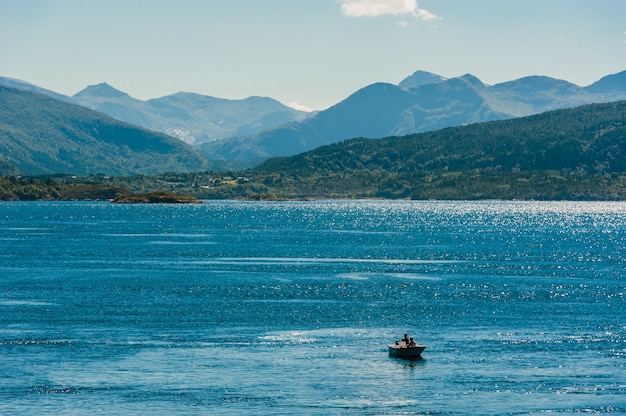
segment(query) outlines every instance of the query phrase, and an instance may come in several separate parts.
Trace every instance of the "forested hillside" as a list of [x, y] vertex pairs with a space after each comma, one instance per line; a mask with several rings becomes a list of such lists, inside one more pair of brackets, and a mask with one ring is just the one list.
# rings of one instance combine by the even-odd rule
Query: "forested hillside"
[[205, 169], [208, 163], [197, 151], [179, 140], [160, 133], [152, 132], [114, 119], [106, 115], [35, 92], [0, 86], [0, 173], [11, 175], [19, 174], [32, 175], [59, 173], [70, 173], [76, 175], [87, 175], [93, 173], [104, 173], [110, 175], [141, 174], [154, 174], [166, 171], [190, 171]]
[[554, 111], [522, 118], [482, 123], [399, 137], [390, 137], [382, 139], [354, 139], [322, 147], [293, 157], [271, 159], [260, 166], [256, 171], [303, 175], [314, 175], [363, 171], [383, 171], [393, 173], [412, 173], [421, 172], [438, 173], [455, 171], [488, 170], [505, 172], [555, 170], [592, 174], [626, 172], [626, 101], [613, 103], [589, 105], [573, 109]]
[[470, 199], [484, 198], [525, 199], [621, 199], [626, 197], [626, 101], [613, 103], [589, 105], [572, 109], [555, 111], [523, 118], [483, 123], [406, 136], [380, 139], [354, 139], [326, 146], [293, 157], [270, 159], [254, 171], [256, 176], [266, 176], [265, 184], [281, 189], [290, 188], [301, 196], [348, 196], [358, 197]]

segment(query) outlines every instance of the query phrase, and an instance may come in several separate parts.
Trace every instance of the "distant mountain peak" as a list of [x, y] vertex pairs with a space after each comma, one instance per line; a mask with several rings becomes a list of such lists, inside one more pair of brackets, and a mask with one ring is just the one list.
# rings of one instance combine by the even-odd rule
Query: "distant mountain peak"
[[108, 98], [113, 98], [130, 97], [129, 95], [113, 87], [106, 83], [101, 83], [89, 86], [74, 95], [74, 97], [79, 98], [89, 97]]
[[469, 84], [481, 87], [484, 87], [484, 83], [477, 77], [471, 74], [468, 73], [459, 77], [458, 78], [458, 79], [463, 80]]
[[552, 88], [556, 84], [567, 84], [574, 85], [567, 81], [542, 75], [532, 75], [517, 79], [512, 81], [508, 81], [502, 84], [533, 85], [537, 88]]
[[597, 93], [622, 92], [626, 91], [626, 70], [618, 73], [609, 75], [606, 76], [597, 81], [586, 88], [589, 92]]
[[401, 88], [413, 88], [418, 87], [424, 85], [441, 83], [448, 79], [439, 75], [425, 71], [419, 70], [407, 77], [398, 84]]

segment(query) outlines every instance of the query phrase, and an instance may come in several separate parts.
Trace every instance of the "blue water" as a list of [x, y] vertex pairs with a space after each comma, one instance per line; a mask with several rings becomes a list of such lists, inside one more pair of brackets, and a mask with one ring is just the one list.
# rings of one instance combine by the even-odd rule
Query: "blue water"
[[[107, 203], [0, 203], [0, 414], [130, 415], [211, 414], [407, 415], [626, 413], [626, 205], [622, 203], [446, 202], [323, 201], [319, 202], [210, 202], [203, 205], [115, 205]], [[420, 361], [405, 361], [389, 357], [385, 346], [407, 332], [427, 347]]]

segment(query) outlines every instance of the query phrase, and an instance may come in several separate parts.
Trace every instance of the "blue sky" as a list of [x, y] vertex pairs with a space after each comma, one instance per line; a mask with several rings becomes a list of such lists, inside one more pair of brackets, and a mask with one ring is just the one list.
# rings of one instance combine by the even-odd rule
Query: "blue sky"
[[233, 99], [256, 95], [273, 97], [284, 103], [322, 109], [337, 103], [358, 89], [375, 82], [397, 83], [418, 69], [449, 77], [471, 73], [489, 85], [531, 75], [546, 75], [586, 86], [606, 75], [626, 70], [626, 0], [389, 0], [0, 0], [0, 76], [20, 79], [70, 96], [89, 85], [106, 82], [136, 98], [147, 99], [184, 91]]

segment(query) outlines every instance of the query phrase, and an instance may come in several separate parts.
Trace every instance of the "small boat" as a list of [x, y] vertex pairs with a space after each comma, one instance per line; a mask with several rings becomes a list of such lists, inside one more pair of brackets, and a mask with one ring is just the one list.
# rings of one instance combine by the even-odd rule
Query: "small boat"
[[389, 352], [389, 356], [397, 358], [408, 359], [416, 359], [421, 357], [421, 353], [425, 350], [425, 346], [414, 343], [412, 346], [408, 346], [404, 341], [398, 341], [394, 344], [388, 344]]

